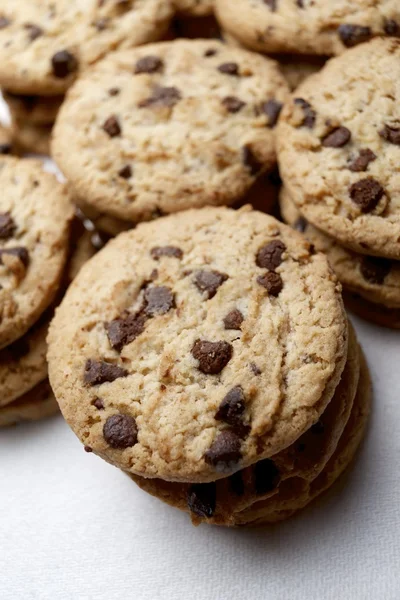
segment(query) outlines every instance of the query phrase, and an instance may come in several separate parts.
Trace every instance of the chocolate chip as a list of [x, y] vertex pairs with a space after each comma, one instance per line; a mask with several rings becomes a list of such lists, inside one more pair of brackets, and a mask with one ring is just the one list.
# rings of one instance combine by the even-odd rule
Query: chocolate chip
[[7, 27], [11, 24], [11, 20], [3, 16], [1, 16], [0, 19], [0, 29], [3, 29]]
[[200, 292], [204, 292], [207, 299], [211, 299], [215, 296], [218, 289], [229, 277], [225, 274], [221, 273], [217, 271], [205, 271], [201, 270], [196, 272], [194, 279], [194, 283]]
[[103, 400], [97, 397], [90, 403], [99, 410], [104, 410], [104, 404]]
[[93, 26], [100, 32], [106, 30], [110, 22], [108, 18], [99, 18], [93, 22]]
[[266, 459], [256, 463], [254, 467], [254, 480], [255, 490], [257, 495], [264, 495], [274, 490], [278, 485], [280, 478], [279, 470], [274, 462], [270, 459]]
[[152, 286], [145, 289], [144, 297], [146, 304], [144, 311], [147, 315], [152, 317], [154, 316], [166, 314], [171, 309], [175, 307], [175, 302], [174, 295], [170, 288], [163, 286]]
[[221, 100], [223, 105], [227, 110], [228, 112], [232, 113], [236, 113], [240, 111], [246, 104], [246, 103], [242, 101], [238, 98], [234, 96], [228, 96]]
[[122, 179], [127, 179], [131, 178], [132, 174], [132, 169], [130, 165], [125, 165], [125, 166], [121, 168], [118, 172], [119, 177], [124, 178]]
[[256, 176], [262, 169], [262, 165], [256, 157], [251, 149], [247, 144], [242, 149], [242, 161], [244, 165], [248, 168], [252, 176]]
[[11, 144], [0, 144], [0, 154], [4, 155], [8, 155], [11, 154], [12, 150], [12, 148]]
[[371, 38], [372, 34], [370, 27], [357, 25], [345, 24], [339, 25], [338, 32], [339, 36], [346, 47], [352, 47], [364, 42]]
[[261, 248], [258, 252], [256, 258], [256, 262], [257, 266], [273, 271], [282, 263], [282, 254], [286, 251], [286, 247], [284, 243], [280, 240], [273, 240]]
[[361, 258], [360, 270], [362, 275], [364, 279], [374, 284], [381, 285], [383, 284], [386, 277], [389, 273], [393, 264], [390, 260], [383, 258], [365, 256]]
[[227, 62], [229, 63], [224, 63], [218, 66], [218, 70], [222, 73], [233, 76], [238, 76], [239, 74], [239, 67], [237, 63], [231, 62]]
[[78, 67], [78, 62], [73, 54], [66, 50], [62, 50], [54, 54], [51, 60], [52, 68], [54, 76], [61, 79], [65, 78], [71, 74], [77, 71]]
[[30, 41], [35, 41], [38, 37], [42, 36], [44, 32], [43, 29], [36, 25], [31, 23], [28, 23], [24, 25], [24, 26], [28, 33]]
[[111, 96], [115, 96], [119, 95], [120, 91], [120, 89], [116, 87], [113, 87], [108, 90], [108, 94]]
[[273, 128], [276, 124], [283, 106], [282, 103], [275, 100], [269, 100], [262, 104], [261, 107], [262, 112], [266, 114], [268, 118], [268, 124], [267, 122], [268, 127]]
[[9, 212], [4, 213], [0, 213], [0, 239], [8, 239], [13, 236], [16, 229], [16, 225], [14, 221]]
[[91, 447], [89, 446], [84, 446], [84, 451], [88, 453], [92, 453], [93, 451]]
[[354, 172], [362, 172], [366, 171], [370, 163], [374, 161], [377, 157], [371, 150], [367, 148], [368, 149], [361, 149], [358, 156], [353, 160], [349, 166], [349, 169]]
[[152, 95], [148, 98], [140, 102], [138, 106], [142, 108], [151, 106], [172, 107], [181, 100], [182, 96], [180, 91], [175, 87], [156, 87]]
[[161, 71], [163, 67], [164, 63], [159, 57], [150, 55], [141, 58], [137, 62], [135, 68], [135, 74], [150, 73], [155, 73]]
[[134, 341], [144, 330], [146, 320], [146, 316], [141, 313], [131, 314], [123, 318], [116, 319], [106, 324], [105, 326], [108, 338], [112, 347], [119, 351], [126, 345], [127, 345]]
[[224, 472], [235, 468], [238, 464], [242, 456], [241, 451], [241, 439], [236, 433], [231, 430], [225, 430], [218, 434], [218, 435], [204, 456], [206, 463], [214, 467], [217, 471]]
[[316, 119], [316, 112], [308, 102], [302, 98], [295, 98], [294, 103], [302, 108], [304, 115], [304, 119], [302, 125], [310, 129], [314, 127]]
[[125, 449], [134, 446], [138, 440], [138, 431], [135, 419], [132, 416], [123, 414], [115, 414], [107, 418], [103, 428], [103, 435], [106, 442], [114, 449]]
[[254, 375], [258, 376], [261, 375], [261, 371], [259, 367], [254, 363], [250, 363], [250, 368]]
[[306, 219], [304, 217], [300, 216], [296, 221], [294, 224], [294, 229], [302, 233], [304, 233], [307, 227], [308, 223]]
[[272, 272], [267, 272], [266, 274], [262, 275], [257, 278], [257, 282], [261, 285], [266, 288], [270, 296], [274, 296], [274, 297], [278, 296], [281, 291], [283, 287], [283, 282], [281, 277], [278, 273]]
[[213, 516], [216, 505], [216, 485], [214, 481], [210, 483], [202, 484], [193, 484], [189, 487], [187, 495], [187, 503], [189, 510], [198, 516], [204, 518], [209, 518]]
[[383, 128], [379, 131], [379, 135], [384, 139], [389, 142], [395, 145], [400, 145], [400, 127], [389, 127], [391, 126], [385, 124]]
[[216, 55], [218, 50], [210, 48], [204, 52], [204, 56], [207, 57], [211, 57]]
[[4, 264], [3, 261], [3, 255], [9, 255], [17, 257], [26, 268], [29, 263], [29, 253], [27, 249], [23, 247], [16, 247], [14, 248], [6, 248], [0, 249], [0, 264]]
[[243, 315], [238, 309], [234, 309], [226, 315], [227, 316], [223, 319], [225, 330], [240, 330], [244, 319]]
[[243, 422], [242, 418], [246, 407], [245, 402], [245, 397], [241, 386], [236, 386], [229, 391], [222, 401], [215, 415], [216, 420], [225, 422], [235, 428], [243, 429]]
[[264, 4], [266, 4], [271, 10], [273, 12], [276, 10], [277, 0], [263, 0]]
[[172, 246], [163, 246], [161, 247], [153, 247], [150, 252], [151, 255], [154, 260], [158, 260], [162, 257], [173, 257], [179, 259], [183, 258], [183, 252], [180, 248]]
[[304, 0], [297, 0], [297, 6], [301, 8], [304, 8]]
[[192, 348], [191, 352], [194, 358], [199, 361], [198, 369], [205, 374], [219, 374], [232, 358], [233, 350], [232, 345], [225, 341], [213, 342], [202, 340], [196, 340]]
[[112, 382], [117, 379], [128, 375], [128, 371], [116, 365], [102, 361], [99, 361], [88, 359], [85, 364], [84, 379], [84, 383], [90, 386], [99, 385], [108, 382]]
[[385, 192], [383, 188], [378, 181], [371, 177], [360, 180], [352, 185], [349, 190], [352, 201], [358, 205], [363, 213], [371, 212], [377, 205], [380, 200], [383, 196]]
[[384, 30], [387, 35], [395, 37], [399, 37], [400, 35], [400, 26], [395, 20], [389, 19], [390, 20], [386, 20], [384, 26]]
[[228, 478], [229, 482], [229, 486], [231, 490], [235, 495], [239, 497], [243, 496], [245, 489], [242, 473], [240, 470], [232, 475]]
[[106, 120], [102, 126], [102, 128], [109, 136], [111, 138], [115, 137], [120, 136], [121, 132], [121, 129], [118, 118], [114, 115], [113, 115], [106, 119]]
[[344, 146], [350, 141], [351, 137], [351, 132], [345, 127], [338, 127], [322, 139], [322, 145], [325, 147], [339, 148]]

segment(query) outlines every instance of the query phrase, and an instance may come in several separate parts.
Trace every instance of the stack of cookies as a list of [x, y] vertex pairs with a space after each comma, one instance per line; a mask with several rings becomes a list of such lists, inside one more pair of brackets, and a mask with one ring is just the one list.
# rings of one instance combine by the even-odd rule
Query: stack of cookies
[[284, 186], [281, 196], [281, 210], [285, 220], [305, 233], [316, 247], [327, 254], [345, 290], [345, 298], [351, 308], [362, 316], [379, 324], [400, 329], [400, 180], [399, 176], [400, 150], [400, 113], [398, 109], [400, 94], [398, 83], [400, 75], [400, 40], [393, 38], [380, 38], [358, 46], [329, 61], [321, 72], [309, 78], [298, 87], [281, 114], [277, 137], [279, 164]]
[[207, 207], [161, 218], [119, 235], [83, 268], [69, 289], [51, 325], [49, 335], [49, 376], [63, 415], [86, 448], [128, 473], [140, 487], [170, 504], [190, 513], [194, 524], [203, 521], [224, 525], [258, 524], [283, 519], [297, 511], [330, 486], [350, 462], [363, 435], [369, 411], [370, 389], [368, 370], [355, 337], [348, 324], [341, 297], [341, 287], [328, 262], [304, 237], [272, 217], [245, 207], [239, 210]]

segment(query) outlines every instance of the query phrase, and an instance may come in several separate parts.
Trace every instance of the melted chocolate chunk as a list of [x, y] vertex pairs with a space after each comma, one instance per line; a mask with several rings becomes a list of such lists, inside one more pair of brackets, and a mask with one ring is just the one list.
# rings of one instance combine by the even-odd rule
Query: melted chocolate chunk
[[211, 57], [216, 55], [218, 51], [216, 49], [210, 48], [204, 52], [204, 57]]
[[234, 309], [229, 313], [226, 316], [223, 320], [225, 329], [228, 330], [240, 330], [243, 322], [244, 318], [242, 314], [238, 309]]
[[14, 221], [9, 212], [4, 213], [0, 213], [0, 239], [7, 239], [11, 238], [14, 234], [16, 229], [16, 225]]
[[387, 35], [395, 37], [399, 37], [400, 35], [400, 26], [395, 20], [391, 19], [387, 20], [386, 19], [384, 26], [384, 30]]
[[266, 288], [270, 296], [277, 297], [281, 291], [283, 287], [283, 282], [281, 277], [278, 273], [272, 272], [268, 272], [261, 276], [257, 277], [257, 282], [261, 285]]
[[357, 25], [345, 24], [341, 24], [338, 29], [338, 33], [341, 40], [346, 47], [352, 47], [364, 42], [370, 39], [372, 35], [370, 27]]
[[248, 145], [245, 145], [242, 149], [242, 161], [244, 165], [248, 168], [252, 176], [256, 176], [262, 169], [262, 165]]
[[371, 150], [367, 148], [368, 149], [361, 149], [358, 156], [353, 160], [349, 166], [349, 169], [354, 172], [362, 172], [366, 171], [370, 163], [374, 161], [377, 157]]
[[108, 118], [107, 119], [102, 126], [102, 129], [107, 133], [110, 138], [116, 137], [121, 135], [121, 127], [118, 118], [114, 115], [113, 115]]
[[35, 40], [39, 37], [43, 35], [44, 32], [43, 29], [36, 25], [31, 23], [28, 23], [24, 25], [25, 29], [28, 31], [28, 35], [31, 42]]
[[100, 398], [96, 397], [91, 403], [93, 406], [99, 410], [104, 410], [105, 407], [104, 404], [103, 400]]
[[112, 347], [119, 351], [121, 351], [124, 346], [129, 344], [135, 340], [144, 330], [146, 320], [146, 316], [141, 313], [136, 314], [130, 314], [123, 318], [116, 319], [106, 324], [106, 330], [108, 338]]
[[316, 119], [316, 112], [308, 102], [302, 98], [295, 98], [294, 103], [302, 108], [304, 114], [304, 118], [302, 124], [304, 126], [311, 129], [314, 127]]
[[254, 375], [258, 376], [261, 375], [261, 371], [259, 367], [254, 363], [250, 363], [250, 368]]
[[13, 248], [8, 248], [0, 249], [0, 264], [4, 264], [3, 259], [3, 255], [9, 255], [17, 257], [26, 268], [29, 264], [29, 254], [27, 249], [23, 247], [17, 247]]
[[103, 428], [103, 435], [106, 442], [114, 449], [125, 449], [134, 446], [138, 440], [138, 430], [135, 419], [131, 416], [123, 414], [116, 414], [107, 418]]
[[216, 485], [214, 481], [210, 483], [202, 484], [193, 484], [189, 487], [187, 495], [187, 503], [189, 510], [198, 516], [204, 518], [209, 518], [213, 516], [216, 506]]
[[349, 189], [351, 198], [360, 208], [363, 213], [371, 212], [377, 205], [385, 192], [380, 183], [371, 177], [363, 179], [353, 184]]
[[379, 131], [379, 135], [384, 139], [390, 143], [394, 144], [395, 145], [400, 145], [400, 127], [390, 127], [389, 125], [385, 124], [383, 128]]
[[119, 378], [128, 376], [128, 371], [116, 365], [110, 363], [88, 359], [85, 364], [84, 377], [84, 382], [86, 385], [93, 386], [102, 384], [106, 382], [112, 382]]
[[222, 401], [218, 410], [215, 415], [215, 420], [222, 421], [232, 426], [237, 434], [241, 437], [249, 431], [249, 427], [244, 425], [243, 420], [243, 416], [246, 406], [245, 402], [246, 400], [241, 386], [236, 386], [229, 391]]
[[150, 317], [166, 314], [170, 310], [175, 307], [175, 302], [174, 295], [170, 288], [163, 286], [154, 286], [146, 288], [144, 295], [146, 306], [145, 304], [144, 312]]
[[200, 292], [204, 292], [208, 300], [215, 296], [218, 289], [229, 277], [225, 274], [221, 273], [217, 271], [205, 271], [201, 270], [196, 272], [194, 279], [194, 283]]
[[159, 247], [155, 247], [151, 249], [150, 253], [152, 258], [158, 261], [162, 257], [173, 257], [179, 259], [183, 258], [183, 252], [180, 248], [172, 246], [161, 246]]
[[164, 63], [159, 57], [150, 55], [140, 58], [136, 64], [135, 69], [135, 74], [149, 73], [154, 73], [159, 72], [162, 70]]
[[237, 63], [231, 62], [227, 62], [229, 63], [224, 63], [218, 66], [218, 70], [222, 73], [233, 76], [239, 76], [239, 66]]
[[282, 254], [286, 251], [286, 247], [284, 243], [280, 240], [273, 240], [261, 248], [258, 252], [256, 258], [256, 262], [257, 266], [273, 271], [282, 263]]
[[62, 79], [68, 77], [72, 73], [76, 72], [78, 68], [78, 62], [73, 54], [66, 50], [62, 50], [54, 54], [51, 60], [53, 75], [57, 78]]
[[240, 461], [242, 456], [241, 451], [241, 439], [236, 433], [231, 430], [225, 430], [218, 434], [218, 435], [204, 456], [206, 463], [214, 467], [217, 471], [224, 472], [235, 468]]
[[142, 108], [154, 106], [167, 107], [172, 107], [176, 104], [181, 100], [182, 96], [180, 91], [175, 87], [156, 87], [152, 95], [148, 98], [140, 102], [138, 106]]
[[108, 94], [113, 97], [119, 95], [120, 91], [120, 89], [116, 87], [113, 87], [108, 90]]
[[254, 482], [255, 490], [257, 495], [264, 495], [274, 490], [279, 483], [280, 479], [279, 471], [275, 463], [270, 459], [266, 459], [256, 463], [254, 466]]
[[132, 177], [132, 169], [130, 165], [125, 165], [125, 166], [121, 168], [118, 172], [119, 177], [123, 178], [124, 179], [128, 179]]
[[324, 147], [340, 148], [347, 144], [351, 138], [351, 134], [350, 130], [345, 127], [338, 127], [333, 131], [323, 138], [322, 143]]
[[246, 104], [246, 103], [242, 101], [238, 98], [234, 96], [228, 96], [224, 98], [223, 98], [221, 102], [228, 112], [232, 113], [236, 113], [240, 111]]
[[191, 351], [193, 357], [199, 361], [198, 369], [205, 374], [210, 375], [219, 374], [232, 358], [233, 350], [232, 345], [225, 341], [213, 342], [202, 340], [197, 340], [194, 344]]
[[261, 107], [262, 112], [266, 114], [268, 118], [268, 124], [267, 122], [268, 127], [273, 128], [276, 124], [283, 106], [282, 103], [272, 99], [262, 104]]
[[361, 258], [360, 269], [361, 273], [364, 279], [374, 284], [381, 285], [383, 284], [386, 277], [390, 272], [392, 266], [392, 262], [388, 259], [377, 257], [364, 256]]

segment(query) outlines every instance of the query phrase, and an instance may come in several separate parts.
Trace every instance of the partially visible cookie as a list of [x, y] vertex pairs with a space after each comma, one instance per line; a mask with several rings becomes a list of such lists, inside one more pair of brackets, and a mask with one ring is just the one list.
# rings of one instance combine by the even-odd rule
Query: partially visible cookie
[[319, 2], [312, 0], [234, 0], [216, 0], [215, 5], [216, 15], [224, 30], [232, 34], [246, 46], [260, 52], [273, 53], [282, 53], [332, 55], [340, 54], [347, 49], [377, 36], [400, 36], [400, 8], [396, 0], [356, 0], [339, 0]]
[[28, 123], [32, 125], [52, 125], [56, 118], [59, 109], [64, 99], [64, 96], [47, 96], [21, 95], [16, 95], [3, 90], [3, 96], [8, 106], [13, 121]]
[[28, 392], [10, 404], [0, 408], [0, 427], [5, 427], [17, 424], [26, 421], [35, 421], [52, 416], [58, 412], [58, 405], [51, 390], [48, 380], [45, 380]]
[[49, 332], [49, 377], [66, 420], [83, 443], [111, 463], [138, 475], [175, 481], [206, 482], [222, 478], [286, 448], [318, 420], [331, 399], [342, 373], [347, 356], [347, 323], [341, 299], [341, 288], [324, 255], [315, 254], [304, 237], [267, 215], [255, 211], [208, 207], [202, 210], [192, 210], [144, 224], [111, 240], [80, 272], [57, 311]]
[[15, 151], [20, 155], [29, 154], [39, 154], [49, 156], [51, 151], [50, 144], [52, 129], [52, 125], [36, 125], [26, 122], [18, 122], [13, 122], [12, 136], [15, 147]]
[[61, 109], [53, 133], [53, 151], [55, 160], [70, 182], [77, 196], [100, 211], [123, 220], [139, 221], [152, 219], [157, 215], [205, 205], [231, 204], [242, 198], [258, 178], [275, 165], [275, 125], [281, 108], [288, 95], [288, 88], [275, 62], [247, 51], [229, 48], [219, 41], [191, 40], [175, 40], [111, 55], [87, 72], [75, 85]]
[[[302, 217], [286, 190], [282, 188], [280, 199], [281, 213], [285, 221], [298, 230], [303, 232], [308, 239], [312, 242], [317, 250], [326, 254], [339, 279], [346, 290], [360, 295], [366, 300], [389, 308], [396, 308], [400, 310], [400, 261], [390, 260], [385, 258], [362, 255], [341, 246], [333, 239], [311, 225]], [[384, 312], [383, 306], [380, 308]]]
[[119, 47], [132, 47], [160, 39], [167, 28], [174, 11], [170, 0], [100, 0], [59, 0], [55, 3], [50, 0], [12, 0], [0, 0], [0, 44], [2, 59], [0, 70], [0, 86], [17, 94], [40, 95], [62, 95], [80, 72], [103, 56]]
[[310, 77], [301, 84], [283, 110], [279, 119], [277, 141], [281, 177], [291, 197], [307, 220], [342, 244], [360, 253], [400, 260], [400, 203], [398, 165], [400, 161], [400, 114], [398, 110], [400, 92], [397, 82], [400, 77], [400, 39], [375, 39], [351, 50], [344, 55], [330, 60], [320, 72]]
[[0, 157], [0, 184], [2, 191], [0, 205], [0, 348], [9, 345], [28, 331], [54, 299], [60, 284], [68, 251], [70, 222], [73, 215], [73, 210], [66, 188], [56, 180], [54, 176], [44, 171], [40, 161], [7, 157]]
[[359, 294], [344, 291], [343, 296], [347, 307], [355, 314], [366, 320], [381, 326], [393, 329], [400, 329], [400, 308], [391, 308], [384, 305], [371, 302], [367, 300]]

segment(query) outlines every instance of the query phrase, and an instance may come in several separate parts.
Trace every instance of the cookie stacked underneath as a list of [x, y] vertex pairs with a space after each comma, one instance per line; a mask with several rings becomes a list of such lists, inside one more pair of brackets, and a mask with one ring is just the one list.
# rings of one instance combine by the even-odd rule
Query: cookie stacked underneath
[[159, 219], [118, 236], [80, 271], [56, 313], [49, 332], [49, 379], [64, 416], [89, 453], [94, 452], [126, 472], [143, 488], [167, 502], [190, 512], [195, 523], [202, 520], [229, 526], [284, 519], [331, 485], [351, 460], [362, 437], [369, 411], [370, 391], [368, 371], [353, 332], [349, 328], [341, 298], [341, 287], [325, 256], [316, 252], [303, 236], [269, 216], [246, 208], [239, 210], [206, 207]]
[[52, 307], [63, 288], [78, 270], [78, 262], [83, 262], [93, 254], [89, 249], [85, 234], [79, 233], [79, 243], [73, 259], [66, 263], [70, 249], [70, 232], [73, 210], [67, 191], [51, 174], [43, 172], [41, 162], [7, 157], [0, 157], [0, 183], [2, 191], [0, 202], [0, 425], [7, 425], [23, 419], [36, 419], [56, 411], [57, 406], [47, 381], [46, 340], [48, 325], [53, 313]]
[[400, 114], [398, 108], [400, 97], [398, 82], [400, 75], [400, 40], [393, 38], [379, 39], [363, 44], [328, 62], [321, 72], [306, 80], [295, 92], [282, 112], [278, 128], [277, 142], [280, 170], [284, 185], [281, 200], [281, 209], [285, 220], [304, 231], [319, 250], [326, 252], [346, 292], [345, 297], [352, 309], [367, 319], [394, 328], [400, 328], [400, 184], [398, 167], [400, 160]]

